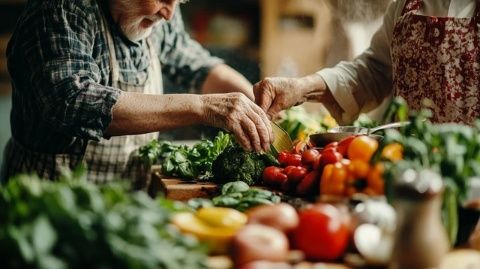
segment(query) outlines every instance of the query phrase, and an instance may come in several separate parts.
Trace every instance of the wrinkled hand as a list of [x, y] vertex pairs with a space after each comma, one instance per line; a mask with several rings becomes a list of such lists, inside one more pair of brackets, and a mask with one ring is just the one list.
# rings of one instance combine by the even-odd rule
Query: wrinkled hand
[[243, 94], [239, 93], [228, 93], [224, 94], [214, 94], [202, 95], [203, 119], [205, 123], [215, 127], [226, 129], [234, 133], [238, 141], [245, 150], [254, 150], [258, 152], [263, 151], [268, 151], [273, 140], [273, 134], [271, 128], [270, 122], [264, 111], [252, 101]]
[[264, 110], [271, 119], [276, 117], [279, 112], [283, 110], [302, 103], [306, 101], [307, 97], [303, 91], [303, 86], [299, 79], [295, 78], [287, 78], [278, 77], [274, 78], [266, 78], [262, 80], [254, 85], [255, 102]]

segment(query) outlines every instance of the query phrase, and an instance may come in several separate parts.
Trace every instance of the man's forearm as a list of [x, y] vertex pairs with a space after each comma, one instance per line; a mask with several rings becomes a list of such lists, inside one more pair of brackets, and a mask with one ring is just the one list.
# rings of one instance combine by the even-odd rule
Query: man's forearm
[[112, 110], [112, 121], [107, 129], [106, 135], [113, 136], [138, 134], [161, 131], [201, 123], [202, 123], [202, 103], [199, 95], [186, 94], [164, 95], [151, 95], [127, 92], [123, 92], [118, 99]]
[[216, 66], [211, 70], [206, 79], [202, 87], [202, 93], [206, 94], [213, 93], [241, 92], [246, 95], [249, 99], [254, 100], [253, 87], [251, 83], [242, 75], [230, 67], [224, 64], [221, 64]]

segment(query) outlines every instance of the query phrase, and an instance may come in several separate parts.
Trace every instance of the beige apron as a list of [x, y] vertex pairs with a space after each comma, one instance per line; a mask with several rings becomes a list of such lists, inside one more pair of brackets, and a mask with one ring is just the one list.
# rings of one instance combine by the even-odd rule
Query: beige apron
[[[151, 134], [136, 135], [116, 136], [109, 139], [102, 139], [99, 141], [89, 141], [88, 145], [85, 152], [85, 158], [88, 168], [88, 175], [89, 179], [97, 182], [103, 182], [112, 180], [121, 176], [131, 178], [134, 174], [140, 164], [137, 151], [140, 146], [144, 145], [153, 139], [157, 138], [158, 133], [149, 133]], [[147, 40], [151, 62], [149, 67], [147, 80], [143, 86], [130, 85], [120, 81], [119, 66], [116, 57], [114, 43], [110, 30], [104, 19], [103, 27], [106, 34], [109, 51], [110, 59], [112, 82], [112, 86], [128, 92], [135, 92], [149, 94], [162, 94], [162, 86], [163, 86], [159, 59], [153, 47], [150, 43], [148, 39]]]
[[[36, 152], [29, 150], [12, 138], [9, 142], [6, 148], [6, 166], [4, 169], [5, 175], [1, 176], [7, 178], [13, 176], [17, 173], [27, 173], [36, 172], [41, 178], [53, 179], [58, 177], [59, 173], [62, 168], [74, 168], [80, 164], [86, 165], [88, 169], [88, 179], [95, 182], [100, 183], [122, 178], [132, 179], [134, 178], [138, 179], [138, 173], [142, 171], [141, 161], [138, 157], [138, 148], [152, 140], [157, 138], [158, 133], [148, 133], [150, 134], [120, 136], [112, 137], [109, 139], [100, 139], [100, 141], [89, 141], [84, 151], [80, 149], [76, 154], [56, 154]], [[149, 94], [162, 94], [163, 85], [162, 80], [160, 63], [157, 54], [147, 38], [148, 49], [151, 61], [148, 71], [148, 78], [144, 85], [130, 85], [120, 81], [119, 66], [116, 58], [114, 41], [105, 18], [103, 15], [102, 27], [105, 32], [110, 59], [112, 86], [123, 91], [134, 92]]]

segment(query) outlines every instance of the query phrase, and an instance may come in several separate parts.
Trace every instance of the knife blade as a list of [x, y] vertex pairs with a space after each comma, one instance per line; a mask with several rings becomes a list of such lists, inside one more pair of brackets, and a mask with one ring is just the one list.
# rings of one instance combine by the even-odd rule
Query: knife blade
[[288, 151], [292, 150], [293, 147], [293, 143], [288, 133], [281, 127], [279, 125], [272, 121], [271, 124], [274, 137], [274, 141], [272, 143], [273, 148], [279, 153], [282, 151], [286, 150]]

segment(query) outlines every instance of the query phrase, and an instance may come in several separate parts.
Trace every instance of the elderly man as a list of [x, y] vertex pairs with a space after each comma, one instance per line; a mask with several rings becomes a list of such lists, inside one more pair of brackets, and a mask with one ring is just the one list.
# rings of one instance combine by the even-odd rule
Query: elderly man
[[[156, 132], [196, 124], [203, 124], [226, 129], [233, 132], [244, 148], [257, 151], [267, 150], [272, 139], [271, 127], [266, 115], [253, 101], [254, 97], [251, 84], [241, 75], [210, 55], [186, 34], [177, 6], [178, 0], [33, 0], [28, 2], [24, 12], [20, 18], [7, 50], [9, 72], [13, 82], [13, 104], [11, 116], [12, 137], [7, 146], [5, 154], [4, 179], [21, 172], [35, 172], [46, 178], [56, 178], [61, 167], [74, 167], [82, 163], [87, 165], [89, 178], [95, 181], [107, 181], [128, 174], [129, 160], [135, 149], [156, 137]], [[200, 91], [204, 95], [190, 94], [162, 95], [161, 71], [180, 87]]]

